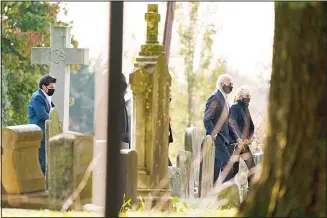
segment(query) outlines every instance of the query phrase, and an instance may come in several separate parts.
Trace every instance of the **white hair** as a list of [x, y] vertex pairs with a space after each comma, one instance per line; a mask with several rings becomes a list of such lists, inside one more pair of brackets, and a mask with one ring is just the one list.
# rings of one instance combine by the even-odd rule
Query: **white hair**
[[232, 78], [229, 74], [223, 73], [225, 74], [221, 74], [218, 78], [216, 84], [216, 88], [219, 89], [221, 88], [221, 83], [227, 79], [233, 80], [232, 79]]
[[251, 91], [252, 92], [249, 86], [245, 85], [243, 85], [239, 87], [236, 92], [236, 98], [240, 98], [238, 97], [246, 95], [251, 95]]

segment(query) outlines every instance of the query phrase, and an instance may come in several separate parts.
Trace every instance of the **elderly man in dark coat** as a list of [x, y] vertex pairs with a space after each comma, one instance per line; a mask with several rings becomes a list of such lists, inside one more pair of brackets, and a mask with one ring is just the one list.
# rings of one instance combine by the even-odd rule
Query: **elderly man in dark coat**
[[[223, 74], [219, 76], [216, 85], [217, 89], [207, 100], [203, 119], [204, 125], [206, 131], [206, 135], [210, 135], [214, 141], [215, 145], [215, 152], [214, 175], [214, 183], [217, 180], [221, 172], [225, 167], [230, 159], [230, 155], [227, 148], [228, 145], [233, 142], [233, 139], [236, 139], [238, 143], [241, 143], [241, 139], [236, 133], [236, 132], [229, 122], [229, 111], [230, 109], [227, 100], [227, 95], [231, 92], [233, 88], [232, 77], [227, 74]], [[224, 182], [232, 178], [234, 174], [231, 169], [224, 180]]]

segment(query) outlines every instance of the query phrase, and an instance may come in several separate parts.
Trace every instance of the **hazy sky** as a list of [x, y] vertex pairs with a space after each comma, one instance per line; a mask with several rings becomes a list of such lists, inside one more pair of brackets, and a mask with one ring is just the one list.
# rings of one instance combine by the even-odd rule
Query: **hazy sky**
[[[216, 15], [217, 26], [222, 26], [222, 30], [217, 36], [214, 52], [218, 56], [226, 58], [228, 62], [230, 69], [237, 70], [242, 74], [253, 76], [263, 71], [263, 66], [269, 66], [272, 58], [272, 49], [274, 22], [274, 2], [218, 2], [212, 3], [204, 2], [200, 4], [215, 4], [217, 11]], [[62, 14], [58, 15], [58, 20], [73, 20], [74, 24], [72, 29], [72, 33], [78, 41], [81, 48], [86, 47], [90, 49], [90, 57], [93, 58], [97, 57], [99, 53], [106, 55], [108, 50], [108, 34], [109, 6], [109, 2], [67, 2], [68, 13], [67, 17]], [[147, 5], [151, 2], [127, 2], [124, 6], [125, 13], [124, 26], [124, 54], [123, 72], [130, 71], [132, 67], [132, 58], [139, 50], [141, 45], [145, 40], [145, 34], [146, 28], [144, 19], [144, 15]], [[159, 4], [159, 12], [161, 15], [160, 30], [163, 30], [165, 15], [165, 3], [161, 2], [155, 2]], [[269, 71], [264, 74], [269, 77]], [[161, 34], [160, 39], [163, 39]]]

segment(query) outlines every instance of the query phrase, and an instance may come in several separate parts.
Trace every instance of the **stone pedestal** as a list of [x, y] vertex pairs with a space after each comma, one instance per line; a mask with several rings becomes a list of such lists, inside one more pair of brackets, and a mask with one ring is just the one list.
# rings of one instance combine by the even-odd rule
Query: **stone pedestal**
[[2, 162], [2, 183], [4, 188], [7, 192], [7, 194], [21, 194], [34, 192], [45, 191], [45, 178], [42, 173], [39, 162], [38, 155], [38, 151], [42, 137], [42, 130], [37, 126], [33, 124], [28, 125], [10, 126], [2, 129], [2, 145], [3, 149]]
[[146, 207], [158, 209], [170, 209], [172, 204], [170, 195], [167, 160], [168, 160], [168, 123], [169, 101], [169, 90], [171, 83], [171, 79], [166, 62], [163, 46], [158, 43], [158, 24], [160, 17], [157, 4], [148, 4], [148, 12], [144, 15], [147, 22], [147, 39], [146, 44], [141, 46], [141, 51], [136, 59], [133, 71], [130, 75], [130, 82], [133, 93], [133, 113], [131, 141], [132, 143], [132, 149], [135, 149], [138, 155], [138, 195], [142, 197], [145, 202]]

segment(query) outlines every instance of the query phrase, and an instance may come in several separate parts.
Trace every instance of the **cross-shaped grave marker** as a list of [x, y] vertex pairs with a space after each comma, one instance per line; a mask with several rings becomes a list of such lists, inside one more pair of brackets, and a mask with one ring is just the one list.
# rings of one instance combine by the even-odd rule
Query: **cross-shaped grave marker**
[[56, 87], [56, 91], [52, 98], [52, 100], [58, 109], [59, 115], [60, 120], [63, 120], [63, 131], [66, 132], [68, 131], [69, 119], [69, 103], [70, 81], [70, 69], [69, 65], [78, 64], [89, 65], [89, 49], [77, 48], [71, 48], [70, 27], [58, 27], [52, 26], [50, 30], [50, 47], [33, 47], [31, 54], [31, 64], [46, 64], [50, 65], [50, 70], [49, 74], [53, 76], [57, 79]]

